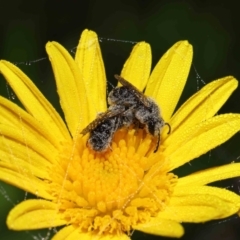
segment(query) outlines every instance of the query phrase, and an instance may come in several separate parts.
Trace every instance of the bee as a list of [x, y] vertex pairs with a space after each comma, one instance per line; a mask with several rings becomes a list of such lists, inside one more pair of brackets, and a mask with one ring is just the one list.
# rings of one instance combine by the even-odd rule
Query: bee
[[142, 104], [147, 107], [150, 107], [150, 98], [147, 97], [134, 86], [129, 82], [121, 77], [117, 75], [114, 75], [114, 76], [122, 85], [121, 87], [117, 87], [112, 90], [109, 94], [108, 97], [108, 101], [109, 105], [117, 105], [132, 106], [136, 106], [140, 104]]
[[123, 105], [114, 105], [109, 107], [107, 111], [103, 113], [100, 113], [95, 120], [90, 123], [87, 127], [82, 130], [81, 134], [86, 135], [84, 134], [90, 133], [89, 139], [88, 139], [87, 143], [90, 148], [97, 152], [104, 152], [109, 148], [112, 141], [114, 135], [117, 130], [121, 128], [126, 126], [126, 127], [130, 126], [133, 122], [134, 117], [132, 109], [127, 107]]
[[157, 138], [157, 145], [154, 151], [155, 152], [158, 150], [160, 142], [160, 134], [163, 127], [166, 124], [169, 128], [169, 134], [171, 130], [171, 126], [162, 119], [160, 110], [158, 106], [153, 99], [146, 96], [128, 81], [117, 75], [113, 76], [123, 85], [120, 87], [116, 87], [109, 93], [108, 97], [108, 101], [109, 105], [114, 106], [124, 106], [129, 108], [132, 112], [134, 119], [131, 123], [138, 123], [145, 128], [147, 132]]

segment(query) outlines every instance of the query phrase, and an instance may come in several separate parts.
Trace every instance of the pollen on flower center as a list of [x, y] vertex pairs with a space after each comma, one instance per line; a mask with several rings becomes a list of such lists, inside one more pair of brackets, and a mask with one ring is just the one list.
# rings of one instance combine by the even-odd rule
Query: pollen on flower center
[[[153, 153], [155, 146], [150, 135], [145, 134], [143, 130], [130, 130], [122, 129], [116, 133], [111, 148], [107, 151], [103, 153], [97, 153], [93, 151], [86, 146], [86, 138], [79, 137], [71, 144], [64, 144], [63, 149], [58, 159], [59, 163], [58, 167], [52, 170], [53, 177], [52, 190], [63, 216], [72, 224], [76, 225], [84, 231], [97, 230], [103, 233], [107, 231], [111, 233], [116, 232], [130, 232], [132, 224], [143, 223], [163, 209], [166, 205], [175, 185], [176, 178], [172, 173], [168, 173], [166, 162], [161, 150], [156, 154]], [[151, 166], [155, 166], [154, 170]]]

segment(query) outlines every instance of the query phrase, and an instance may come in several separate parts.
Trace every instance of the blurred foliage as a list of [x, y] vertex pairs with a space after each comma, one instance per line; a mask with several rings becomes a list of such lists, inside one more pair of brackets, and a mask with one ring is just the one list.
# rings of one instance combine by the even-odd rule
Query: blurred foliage
[[[112, 82], [114, 73], [120, 73], [123, 64], [131, 50], [134, 42], [143, 40], [149, 42], [152, 48], [154, 66], [164, 52], [177, 41], [186, 39], [194, 46], [194, 57], [193, 64], [188, 81], [180, 102], [181, 103], [203, 86], [202, 80], [206, 83], [224, 76], [233, 75], [240, 80], [240, 49], [237, 44], [240, 40], [239, 15], [239, 1], [211, 1], [192, 1], [176, 0], [164, 1], [154, 0], [150, 1], [142, 0], [105, 0], [99, 1], [95, 0], [83, 1], [71, 0], [67, 1], [49, 0], [32, 1], [28, 0], [9, 0], [1, 3], [1, 9], [0, 22], [1, 26], [0, 37], [0, 58], [18, 63], [19, 67], [30, 77], [62, 115], [59, 103], [52, 71], [43, 45], [48, 41], [58, 41], [68, 49], [74, 49], [78, 43], [81, 32], [86, 28], [94, 30], [102, 38], [101, 45], [108, 80]], [[10, 209], [19, 202], [32, 196], [11, 186], [1, 183], [0, 188], [0, 217], [0, 239], [6, 240], [19, 239], [40, 239], [48, 235], [50, 230], [21, 232], [8, 231], [4, 221]], [[240, 239], [239, 218], [235, 216], [223, 221], [215, 221], [204, 224], [185, 224], [186, 233], [182, 239], [186, 240], [211, 239], [224, 239], [233, 240]], [[227, 163], [237, 159], [240, 154], [239, 145], [239, 134], [228, 142], [195, 161], [180, 168], [176, 171], [180, 176], [197, 170]], [[221, 112], [240, 112], [239, 95], [240, 91], [238, 88], [221, 110]], [[14, 101], [18, 102], [5, 80], [0, 75], [0, 94]], [[215, 184], [219, 186], [227, 187], [239, 193], [239, 180], [235, 179]], [[135, 232], [131, 239], [168, 239]], [[47, 59], [35, 63], [27, 64], [28, 61], [41, 59], [42, 57]]]

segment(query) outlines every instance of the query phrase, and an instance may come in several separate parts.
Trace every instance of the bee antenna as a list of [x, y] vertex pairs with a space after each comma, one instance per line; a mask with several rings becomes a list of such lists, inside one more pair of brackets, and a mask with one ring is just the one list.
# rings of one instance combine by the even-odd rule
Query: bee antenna
[[154, 153], [156, 153], [159, 147], [160, 143], [160, 132], [159, 130], [157, 143], [156, 147], [154, 151]]
[[111, 86], [112, 88], [116, 88], [115, 87], [109, 80], [108, 82]]
[[167, 134], [170, 134], [171, 132], [171, 127], [169, 123], [165, 123], [165, 126], [166, 124], [169, 128], [169, 130]]

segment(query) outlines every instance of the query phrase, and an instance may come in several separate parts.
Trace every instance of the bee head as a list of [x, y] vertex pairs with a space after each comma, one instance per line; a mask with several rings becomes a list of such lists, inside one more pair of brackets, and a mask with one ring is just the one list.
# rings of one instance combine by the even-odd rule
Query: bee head
[[166, 124], [162, 118], [160, 116], [150, 115], [146, 120], [145, 118], [145, 122], [146, 124], [147, 130], [150, 134], [154, 136], [158, 136], [161, 132], [161, 129], [162, 131], [164, 125], [168, 125], [170, 124]]

